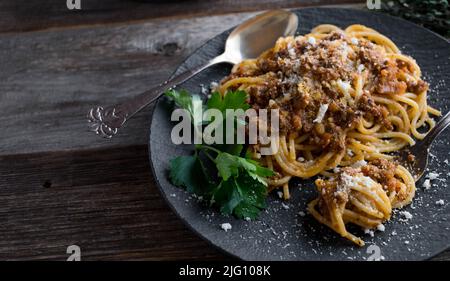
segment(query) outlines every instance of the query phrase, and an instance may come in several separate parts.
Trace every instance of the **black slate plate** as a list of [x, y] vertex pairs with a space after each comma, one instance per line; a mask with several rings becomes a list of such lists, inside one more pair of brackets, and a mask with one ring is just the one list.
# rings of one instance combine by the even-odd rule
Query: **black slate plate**
[[[450, 241], [450, 191], [447, 185], [450, 179], [449, 166], [450, 129], [443, 133], [432, 149], [430, 170], [441, 174], [440, 179], [432, 181], [432, 188], [426, 191], [422, 186], [423, 180], [417, 184], [418, 190], [413, 204], [404, 209], [412, 214], [413, 218], [406, 222], [402, 221], [402, 217], [397, 211], [389, 223], [385, 224], [386, 230], [371, 237], [358, 229], [351, 229], [366, 241], [366, 247], [358, 248], [315, 221], [309, 215], [303, 216], [298, 212], [306, 212], [306, 204], [317, 195], [312, 181], [298, 180], [291, 186], [292, 199], [285, 204], [290, 208], [284, 208], [280, 199], [274, 193], [269, 196], [267, 212], [263, 212], [259, 220], [249, 222], [229, 217], [223, 217], [219, 213], [204, 206], [184, 191], [172, 185], [168, 180], [169, 160], [175, 156], [190, 154], [192, 147], [185, 145], [175, 145], [171, 143], [170, 134], [173, 125], [170, 121], [170, 115], [173, 108], [166, 98], [158, 100], [153, 112], [149, 145], [150, 155], [154, 176], [160, 189], [169, 204], [177, 214], [190, 228], [212, 244], [232, 255], [245, 260], [364, 260], [373, 254], [371, 244], [380, 247], [380, 254], [387, 260], [421, 260], [426, 259], [448, 248]], [[297, 33], [304, 34], [318, 24], [329, 23], [344, 27], [356, 23], [367, 25], [390, 37], [404, 52], [414, 57], [422, 68], [425, 78], [431, 85], [429, 95], [429, 103], [446, 113], [450, 106], [450, 93], [446, 86], [450, 86], [450, 44], [443, 38], [425, 29], [408, 22], [378, 13], [341, 9], [311, 8], [296, 11], [299, 17], [300, 27]], [[217, 36], [198, 49], [177, 69], [176, 74], [181, 72], [221, 53], [229, 30]], [[178, 87], [200, 95], [201, 89], [200, 84], [208, 85], [213, 81], [218, 81], [230, 72], [230, 66], [220, 65], [209, 69]], [[219, 225], [229, 221], [233, 230], [226, 232]], [[435, 202], [444, 199], [445, 203], [442, 207]]]

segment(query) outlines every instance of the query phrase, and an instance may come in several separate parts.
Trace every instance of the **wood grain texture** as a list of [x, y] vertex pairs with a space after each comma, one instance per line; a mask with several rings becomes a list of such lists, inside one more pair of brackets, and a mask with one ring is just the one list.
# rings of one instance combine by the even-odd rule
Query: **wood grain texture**
[[88, 150], [77, 152], [62, 152], [0, 157], [0, 220], [2, 224], [0, 234], [0, 260], [34, 259], [47, 260], [63, 260], [67, 259], [66, 248], [73, 243], [81, 247], [82, 260], [138, 260], [210, 259], [226, 258], [186, 228], [169, 209], [152, 183], [153, 179], [150, 173], [146, 146], [127, 147], [127, 154], [121, 149], [97, 150]]
[[235, 0], [215, 0], [211, 1], [201, 0], [126, 0], [81, 0], [81, 10], [68, 10], [65, 0], [32, 1], [24, 0], [2, 0], [0, 4], [0, 32], [32, 31], [50, 28], [58, 28], [79, 25], [94, 24], [117, 23], [171, 17], [169, 18], [189, 17], [219, 14], [256, 11], [269, 9], [301, 7], [316, 5], [335, 5], [347, 3], [365, 3], [361, 0], [247, 0], [243, 1]]
[[111, 140], [104, 140], [87, 131], [86, 115], [91, 106], [115, 103], [148, 89], [164, 81], [185, 57], [209, 38], [255, 14], [253, 13], [237, 14], [187, 19], [156, 21], [132, 25], [109, 27], [94, 27], [20, 34], [0, 34], [0, 113], [0, 126], [3, 131], [0, 140], [0, 154], [32, 153], [46, 151], [144, 144], [147, 143], [149, 123], [149, 108], [140, 113], [130, 121], [117, 137]]

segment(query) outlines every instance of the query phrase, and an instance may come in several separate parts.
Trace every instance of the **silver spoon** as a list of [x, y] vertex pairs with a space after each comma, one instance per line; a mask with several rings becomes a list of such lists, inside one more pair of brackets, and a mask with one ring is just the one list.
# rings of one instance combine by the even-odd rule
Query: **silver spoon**
[[427, 168], [430, 148], [432, 144], [436, 137], [450, 125], [450, 112], [448, 112], [436, 125], [426, 136], [424, 139], [414, 145], [399, 152], [397, 159], [400, 164], [401, 164], [411, 171], [413, 175], [416, 182], [420, 180]]
[[166, 81], [160, 85], [131, 98], [120, 104], [106, 107], [97, 107], [93, 108], [89, 111], [88, 118], [92, 131], [103, 137], [110, 138], [116, 134], [119, 128], [123, 126], [125, 122], [142, 109], [159, 98], [167, 90], [187, 80], [210, 66], [220, 63], [228, 63], [235, 64], [240, 62], [245, 59], [254, 58], [258, 56], [264, 51], [272, 47], [279, 37], [294, 35], [297, 29], [298, 19], [294, 13], [282, 10], [274, 10], [256, 16], [242, 23], [231, 32], [226, 41], [224, 53], [210, 60], [204, 64], [183, 73], [171, 80]]

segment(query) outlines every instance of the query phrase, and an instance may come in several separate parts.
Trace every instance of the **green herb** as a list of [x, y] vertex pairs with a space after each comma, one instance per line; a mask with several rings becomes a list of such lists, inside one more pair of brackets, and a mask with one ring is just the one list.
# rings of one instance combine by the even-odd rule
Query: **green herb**
[[[193, 156], [181, 156], [171, 160], [170, 175], [170, 180], [174, 185], [186, 187], [187, 191], [202, 197], [202, 198], [218, 205], [222, 213], [226, 215], [233, 214], [240, 218], [249, 218], [254, 219], [258, 216], [261, 209], [265, 208], [265, 203], [267, 195], [266, 183], [264, 178], [273, 175], [273, 171], [269, 169], [262, 167], [255, 161], [227, 153], [210, 146], [198, 145]], [[216, 173], [218, 178], [214, 180], [207, 175]], [[210, 166], [209, 170], [204, 167]], [[210, 162], [214, 166], [208, 165]]]
[[243, 91], [236, 91], [227, 93], [223, 98], [220, 93], [216, 92], [212, 94], [210, 99], [207, 101], [207, 105], [208, 109], [212, 109], [212, 108], [220, 110], [223, 113], [224, 117], [226, 113], [226, 109], [232, 109], [234, 110], [239, 109], [247, 110], [250, 106], [246, 101], [247, 97], [247, 93]]
[[[184, 90], [178, 91], [172, 89], [166, 92], [165, 95], [173, 100], [177, 106], [188, 111], [190, 115], [192, 123], [195, 125], [201, 124], [201, 120], [196, 120], [195, 116], [194, 115], [196, 110], [200, 112], [200, 108], [204, 109], [204, 107], [201, 98], [197, 95], [192, 95], [188, 93], [188, 92]], [[200, 115], [198, 119], [202, 119]]]
[[[207, 102], [207, 109], [215, 109], [220, 110], [224, 119], [221, 121], [224, 122], [228, 118], [231, 116], [227, 116], [226, 111], [227, 109], [236, 110], [240, 109], [244, 111], [250, 108], [250, 105], [246, 102], [247, 98], [247, 93], [243, 91], [229, 91], [224, 97], [218, 92], [213, 92]], [[232, 145], [216, 145], [216, 148], [225, 152], [235, 155], [239, 155], [243, 148], [242, 144], [236, 144]], [[240, 122], [243, 120], [234, 120], [236, 125], [238, 121]], [[236, 137], [235, 139], [236, 143], [238, 143]], [[226, 135], [224, 131], [223, 136]], [[245, 125], [244, 123], [239, 125]]]
[[273, 175], [273, 171], [269, 169], [260, 166], [257, 162], [250, 159], [244, 158], [226, 153], [219, 153], [215, 160], [219, 174], [224, 180], [228, 180], [231, 177], [239, 175], [239, 171], [242, 169], [246, 171], [250, 177], [264, 185], [267, 183], [264, 181], [264, 177], [271, 176]]
[[[263, 167], [247, 156], [241, 158], [242, 145], [218, 145], [214, 146], [196, 145], [193, 156], [180, 156], [170, 161], [170, 180], [175, 186], [185, 187], [188, 192], [201, 196], [205, 200], [218, 206], [222, 214], [228, 215], [233, 214], [237, 217], [255, 219], [266, 205], [267, 190], [265, 178], [273, 175], [273, 171]], [[224, 113], [227, 109], [241, 109], [246, 110], [250, 106], [246, 103], [247, 95], [244, 91], [228, 92], [223, 98], [219, 93], [213, 93], [207, 104], [207, 109], [214, 108]], [[176, 101], [177, 105], [188, 110], [191, 110], [192, 99], [187, 92], [178, 92], [173, 90], [165, 94]]]
[[411, 21], [424, 26], [444, 36], [450, 36], [450, 6], [448, 0], [382, 0], [382, 10], [387, 13], [404, 18]]
[[181, 156], [171, 160], [170, 163], [171, 168], [169, 177], [172, 183], [177, 186], [185, 186], [188, 192], [197, 194], [202, 195], [210, 189], [210, 185], [211, 181], [203, 167], [203, 163], [199, 159], [197, 156]]

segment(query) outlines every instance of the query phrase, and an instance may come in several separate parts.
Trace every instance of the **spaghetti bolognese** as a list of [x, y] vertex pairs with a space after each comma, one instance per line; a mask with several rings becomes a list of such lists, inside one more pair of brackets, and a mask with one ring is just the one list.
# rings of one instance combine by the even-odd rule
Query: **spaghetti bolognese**
[[361, 239], [347, 232], [344, 224], [352, 223], [368, 228], [373, 228], [390, 218], [392, 208], [400, 208], [410, 203], [415, 193], [415, 182], [410, 172], [403, 167], [394, 163], [392, 153], [425, 137], [426, 133], [420, 131], [421, 126], [431, 128], [436, 124], [430, 115], [440, 115], [440, 112], [427, 104], [428, 84], [422, 80], [420, 68], [414, 59], [403, 54], [391, 40], [373, 29], [358, 24], [342, 29], [336, 26], [326, 24], [315, 27], [308, 35], [280, 38], [272, 49], [268, 50], [255, 59], [245, 60], [234, 66], [229, 76], [223, 79], [217, 89], [224, 96], [228, 91], [243, 90], [248, 93], [248, 103], [255, 109], [279, 109], [280, 133], [276, 140], [279, 150], [273, 155], [260, 155], [261, 143], [250, 146], [254, 157], [263, 165], [274, 170], [275, 175], [268, 180], [269, 190], [282, 188], [284, 198], [289, 199], [289, 182], [293, 177], [308, 178], [318, 175], [324, 177], [315, 181], [320, 196], [309, 204], [309, 211], [317, 220], [359, 245], [365, 245]]

